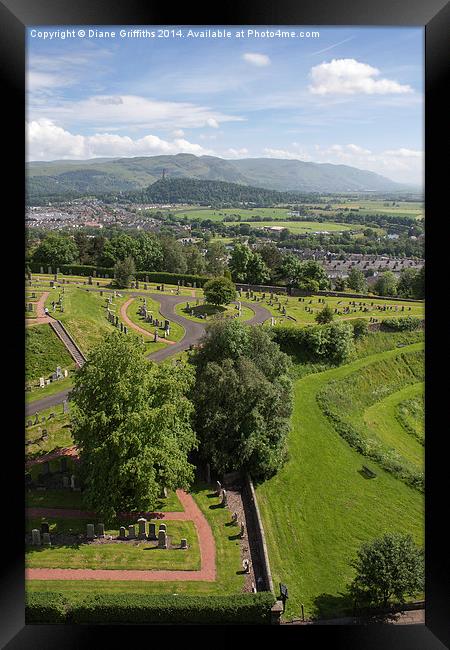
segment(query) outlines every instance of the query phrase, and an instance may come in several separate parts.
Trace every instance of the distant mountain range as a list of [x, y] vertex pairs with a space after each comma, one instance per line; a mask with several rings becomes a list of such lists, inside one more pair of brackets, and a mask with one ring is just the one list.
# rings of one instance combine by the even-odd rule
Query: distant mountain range
[[344, 165], [323, 164], [293, 160], [266, 158], [254, 158], [227, 160], [212, 156], [199, 156], [182, 154], [117, 159], [101, 158], [79, 161], [31, 162], [27, 164], [27, 198], [29, 203], [35, 201], [69, 199], [88, 195], [95, 196], [143, 189], [159, 180], [164, 176], [168, 179], [187, 179], [221, 181], [271, 190], [305, 193], [392, 192], [411, 191], [418, 188], [397, 183], [375, 173]]

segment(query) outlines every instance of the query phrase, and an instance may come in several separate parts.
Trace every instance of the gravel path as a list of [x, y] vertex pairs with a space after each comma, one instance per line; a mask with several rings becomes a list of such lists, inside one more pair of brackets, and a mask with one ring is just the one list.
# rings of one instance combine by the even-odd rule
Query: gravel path
[[[112, 580], [127, 581], [131, 580], [142, 581], [216, 581], [216, 552], [214, 538], [210, 527], [205, 517], [191, 495], [187, 494], [182, 490], [176, 490], [177, 495], [184, 508], [184, 512], [161, 513], [164, 520], [186, 520], [193, 521], [196, 527], [199, 541], [201, 564], [201, 569], [196, 571], [170, 570], [115, 570], [93, 569], [44, 569], [34, 568], [26, 569], [25, 573], [27, 580]], [[45, 512], [55, 512], [55, 516], [61, 517], [62, 510], [50, 509]], [[32, 516], [31, 511], [45, 509], [29, 509], [28, 514]]]

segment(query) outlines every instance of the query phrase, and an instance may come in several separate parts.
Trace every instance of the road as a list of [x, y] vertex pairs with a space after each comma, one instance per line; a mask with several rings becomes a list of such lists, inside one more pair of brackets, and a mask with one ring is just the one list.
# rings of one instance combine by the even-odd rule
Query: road
[[[152, 353], [146, 357], [153, 361], [158, 362], [162, 361], [197, 344], [205, 333], [205, 325], [184, 317], [174, 312], [176, 305], [190, 300], [189, 296], [183, 295], [169, 295], [160, 293], [152, 294], [141, 292], [130, 292], [130, 297], [146, 296], [156, 300], [160, 303], [160, 313], [167, 319], [181, 325], [185, 331], [183, 339], [175, 344]], [[62, 403], [68, 396], [70, 389], [66, 389], [45, 398], [26, 404], [25, 413], [27, 417], [36, 413]], [[271, 318], [272, 314], [265, 308], [255, 302], [245, 302], [241, 301], [243, 305], [250, 307], [255, 313], [253, 318], [245, 322], [250, 325], [261, 324]], [[101, 289], [91, 289], [96, 292]]]

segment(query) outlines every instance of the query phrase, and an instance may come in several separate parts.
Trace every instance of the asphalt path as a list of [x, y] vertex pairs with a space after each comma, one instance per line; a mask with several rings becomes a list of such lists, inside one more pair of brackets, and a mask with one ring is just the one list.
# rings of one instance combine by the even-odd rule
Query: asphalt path
[[[143, 292], [125, 292], [131, 297], [147, 296], [160, 303], [160, 312], [163, 317], [179, 324], [184, 328], [185, 332], [183, 339], [175, 344], [152, 353], [146, 357], [155, 362], [162, 361], [197, 344], [205, 333], [205, 324], [188, 319], [176, 313], [175, 308], [178, 304], [192, 300], [191, 296], [181, 295], [171, 295], [160, 293], [151, 294]], [[68, 398], [71, 389], [67, 389], [25, 405], [25, 416], [33, 415], [37, 412], [56, 406]], [[250, 325], [261, 324], [271, 318], [272, 314], [265, 308], [255, 302], [247, 302], [241, 301], [243, 305], [250, 307], [256, 314], [245, 323]], [[90, 289], [95, 292], [101, 289]]]

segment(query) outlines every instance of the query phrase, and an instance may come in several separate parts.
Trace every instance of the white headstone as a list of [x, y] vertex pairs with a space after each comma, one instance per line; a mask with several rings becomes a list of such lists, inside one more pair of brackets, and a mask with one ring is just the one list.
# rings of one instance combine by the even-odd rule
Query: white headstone
[[41, 388], [45, 387], [45, 381], [44, 377], [40, 377], [39, 380], [40, 386]]

